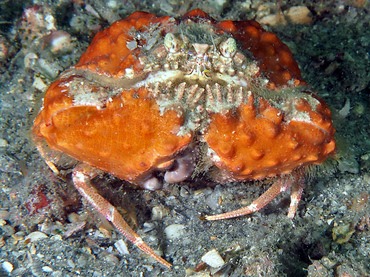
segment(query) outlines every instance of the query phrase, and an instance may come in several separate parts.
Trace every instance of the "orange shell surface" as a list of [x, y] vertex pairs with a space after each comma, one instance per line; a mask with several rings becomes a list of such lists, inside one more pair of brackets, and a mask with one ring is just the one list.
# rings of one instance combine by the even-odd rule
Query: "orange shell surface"
[[[320, 103], [319, 111], [313, 111], [307, 102], [301, 104], [308, 109], [312, 121], [315, 125], [306, 122], [292, 121], [289, 124], [282, 122], [282, 117], [277, 109], [271, 106], [265, 101], [261, 101], [259, 108], [253, 106], [253, 98], [248, 104], [240, 107], [234, 115], [229, 113], [225, 115], [217, 114], [212, 115], [212, 121], [205, 137], [206, 142], [218, 155], [220, 159], [215, 165], [225, 170], [222, 179], [229, 180], [261, 179], [285, 173], [289, 173], [299, 166], [320, 163], [326, 159], [328, 155], [335, 150], [335, 142], [333, 138], [334, 130], [331, 123], [330, 112], [325, 103]], [[326, 129], [330, 132], [329, 137]]]
[[[173, 158], [174, 154], [188, 145], [191, 140], [191, 135], [180, 137], [176, 135], [184, 120], [172, 110], [160, 115], [156, 102], [145, 97], [145, 89], [125, 91], [108, 103], [105, 109], [98, 109], [93, 106], [73, 106], [71, 99], [66, 96], [67, 87], [63, 86], [64, 81], [55, 82], [49, 89], [44, 101], [45, 107], [35, 121], [36, 131], [38, 135], [45, 138], [49, 146], [84, 162], [129, 181], [134, 181], [143, 173], [155, 168], [156, 166]], [[137, 94], [141, 96], [137, 98]]]
[[[65, 72], [49, 88], [45, 96], [43, 108], [34, 122], [34, 134], [37, 139], [45, 139], [51, 148], [65, 153], [78, 160], [135, 183], [190, 148], [197, 156], [196, 161], [211, 161], [219, 170], [220, 181], [258, 179], [288, 173], [301, 166], [320, 163], [335, 151], [334, 129], [332, 124], [330, 111], [324, 101], [313, 95], [302, 80], [299, 69], [288, 47], [273, 34], [265, 31], [256, 21], [215, 21], [202, 11], [194, 10], [181, 18], [161, 17], [143, 12], [136, 12], [125, 19], [120, 20], [97, 34], [77, 65]], [[213, 29], [209, 35], [215, 43], [227, 43], [226, 38], [233, 38], [240, 49], [235, 50], [232, 42], [226, 50], [232, 52], [231, 57], [220, 55], [201, 33], [209, 29]], [[220, 57], [214, 62], [216, 74], [210, 68], [210, 61], [215, 55]], [[184, 49], [186, 43], [195, 38], [202, 40], [189, 43], [190, 50]], [[175, 36], [165, 36], [172, 32]], [[214, 51], [206, 57], [201, 56]]]
[[[94, 38], [91, 44], [88, 48], [85, 53], [83, 53], [79, 62], [74, 68], [90, 70], [97, 73], [105, 75], [118, 76], [122, 75], [125, 69], [136, 63], [138, 49], [131, 51], [127, 46], [127, 42], [133, 39], [132, 34], [130, 34], [131, 29], [139, 30], [153, 24], [165, 24], [171, 17], [159, 17], [155, 15], [144, 12], [136, 12], [126, 18], [115, 22], [108, 28], [99, 32]], [[140, 70], [139, 68], [135, 68], [136, 70]]]

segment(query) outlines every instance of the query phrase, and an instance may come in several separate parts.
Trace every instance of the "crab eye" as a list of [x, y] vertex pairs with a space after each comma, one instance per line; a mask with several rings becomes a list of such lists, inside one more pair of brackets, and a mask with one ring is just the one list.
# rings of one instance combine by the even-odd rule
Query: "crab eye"
[[164, 40], [164, 44], [166, 48], [170, 53], [174, 53], [179, 51], [181, 47], [181, 43], [172, 33], [168, 33], [167, 35], [166, 33]]
[[223, 56], [228, 58], [233, 57], [237, 49], [237, 47], [235, 39], [231, 38], [228, 38], [228, 39], [222, 42], [219, 47], [220, 52]]

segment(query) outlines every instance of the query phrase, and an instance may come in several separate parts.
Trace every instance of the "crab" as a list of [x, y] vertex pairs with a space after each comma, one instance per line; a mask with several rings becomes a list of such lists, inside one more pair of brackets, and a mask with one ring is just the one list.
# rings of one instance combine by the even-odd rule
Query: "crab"
[[241, 216], [258, 211], [274, 199], [281, 192], [291, 188], [291, 201], [288, 216], [293, 219], [303, 190], [305, 170], [310, 165], [323, 163], [335, 150], [334, 130], [329, 108], [301, 78], [300, 71], [288, 47], [275, 35], [266, 31], [255, 21], [216, 21], [201, 10], [194, 10], [177, 19], [169, 16], [161, 17], [145, 12], [136, 12], [124, 19], [115, 22], [108, 28], [99, 32], [77, 64], [64, 72], [59, 77], [47, 90], [42, 108], [34, 122], [33, 135], [37, 148], [48, 165], [56, 174], [60, 174], [55, 161], [49, 154], [51, 150], [63, 153], [79, 161], [72, 174], [73, 184], [92, 206], [114, 225], [127, 239], [165, 266], [170, 268], [171, 264], [158, 255], [129, 226], [115, 207], [92, 187], [91, 178], [106, 172], [145, 189], [154, 190], [160, 189], [164, 182], [177, 183], [200, 176], [222, 183], [270, 178], [274, 181], [270, 188], [250, 205], [224, 214], [204, 216], [203, 220], [218, 220]]

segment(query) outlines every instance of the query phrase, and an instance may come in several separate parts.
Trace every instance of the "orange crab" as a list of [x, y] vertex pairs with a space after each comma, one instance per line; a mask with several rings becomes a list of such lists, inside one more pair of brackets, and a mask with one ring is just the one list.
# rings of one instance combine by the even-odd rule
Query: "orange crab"
[[163, 182], [176, 183], [206, 172], [212, 172], [207, 176], [219, 182], [253, 180], [277, 176], [277, 181], [261, 196], [248, 206], [228, 213], [203, 217], [207, 220], [216, 220], [240, 216], [259, 210], [271, 201], [281, 192], [291, 188], [291, 203], [288, 215], [292, 219], [302, 193], [304, 181], [303, 170], [307, 165], [322, 163], [335, 149], [334, 131], [328, 106], [307, 87], [289, 49], [274, 34], [264, 31], [256, 21], [216, 21], [200, 10], [194, 10], [177, 19], [170, 17], [161, 17], [144, 12], [136, 12], [97, 34], [77, 65], [64, 72], [49, 88], [45, 96], [43, 107], [34, 122], [33, 133], [39, 151], [52, 170], [58, 174], [57, 167], [48, 155], [45, 140], [51, 149], [64, 153], [81, 162], [72, 173], [73, 183], [80, 193], [129, 240], [165, 266], [172, 267], [169, 263], [155, 253], [129, 226], [116, 209], [91, 186], [90, 179], [102, 172], [106, 172], [147, 189], [155, 190], [161, 188]]

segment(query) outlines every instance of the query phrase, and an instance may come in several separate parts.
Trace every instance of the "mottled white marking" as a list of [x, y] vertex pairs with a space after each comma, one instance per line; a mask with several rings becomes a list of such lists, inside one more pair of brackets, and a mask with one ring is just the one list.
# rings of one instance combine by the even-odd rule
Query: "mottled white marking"
[[258, 206], [255, 204], [251, 204], [248, 206], [249, 210], [254, 212], [258, 210]]

